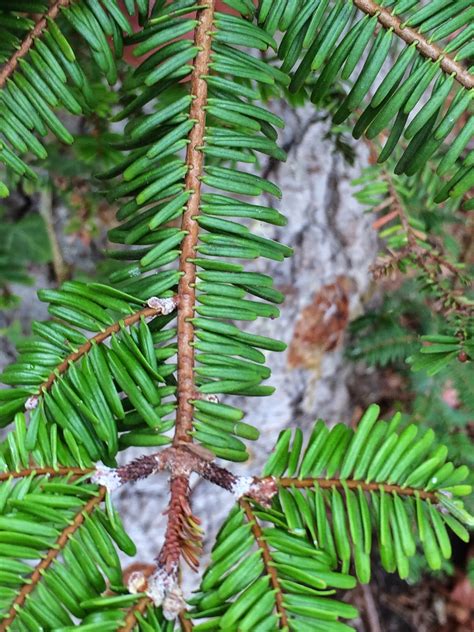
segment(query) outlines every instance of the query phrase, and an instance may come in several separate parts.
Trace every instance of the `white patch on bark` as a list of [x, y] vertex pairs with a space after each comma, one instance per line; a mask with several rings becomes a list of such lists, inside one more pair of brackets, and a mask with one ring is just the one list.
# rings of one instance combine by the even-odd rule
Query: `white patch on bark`
[[96, 468], [96, 471], [91, 478], [91, 481], [96, 484], [106, 487], [108, 492], [112, 492], [122, 486], [122, 482], [118, 473], [116, 469], [110, 468], [106, 466], [100, 466]]
[[254, 484], [254, 478], [247, 476], [239, 476], [234, 483], [231, 488], [231, 492], [238, 501], [242, 496], [247, 495], [250, 491]]
[[177, 303], [175, 297], [166, 298], [150, 297], [147, 301], [148, 307], [155, 309], [160, 310], [163, 315], [169, 314], [175, 310]]
[[163, 614], [166, 620], [172, 620], [176, 619], [180, 612], [181, 612], [185, 609], [186, 603], [184, 598], [182, 589], [177, 584], [167, 592], [165, 598], [163, 602]]
[[34, 410], [38, 406], [39, 400], [39, 396], [37, 395], [32, 395], [26, 400], [25, 405], [25, 410], [28, 411]]
[[217, 395], [213, 394], [204, 394], [199, 398], [212, 403], [219, 403], [219, 399]]
[[129, 577], [127, 586], [130, 593], [135, 594], [145, 592], [147, 583], [146, 579], [144, 575], [141, 571], [131, 573]]
[[[177, 576], [177, 569], [168, 574], [163, 568], [159, 568], [147, 581], [144, 577], [142, 573], [133, 573], [130, 579], [128, 587], [130, 592], [142, 592], [146, 583], [145, 592], [152, 600], [156, 607], [163, 606], [163, 616], [168, 620], [174, 620], [185, 607], [185, 602], [182, 590], [178, 583]], [[131, 586], [131, 581], [134, 575], [141, 575], [142, 577], [133, 578], [133, 583]]]

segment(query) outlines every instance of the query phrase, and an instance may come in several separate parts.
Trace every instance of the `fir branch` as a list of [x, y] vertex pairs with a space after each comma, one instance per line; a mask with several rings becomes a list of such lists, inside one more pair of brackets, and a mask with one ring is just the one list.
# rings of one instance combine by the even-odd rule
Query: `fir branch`
[[[308, 488], [318, 486], [323, 489], [339, 488], [360, 489], [367, 492], [382, 490], [387, 493], [396, 493], [401, 496], [418, 496], [422, 499], [436, 502], [438, 498], [436, 493], [410, 487], [374, 482], [369, 483], [362, 480], [336, 478], [308, 477], [303, 478], [266, 476], [262, 477], [249, 477], [239, 476], [209, 460], [208, 456], [199, 454], [197, 445], [195, 450], [186, 444], [176, 447], [166, 448], [158, 453], [141, 457], [115, 470], [99, 467], [92, 477], [93, 482], [106, 487], [112, 492], [117, 486], [107, 484], [116, 473], [120, 485], [147, 477], [161, 471], [168, 470], [171, 474], [171, 482], [172, 496], [170, 506], [174, 505], [172, 515], [169, 519], [175, 523], [169, 537], [175, 542], [176, 529], [175, 510], [178, 505], [178, 490], [186, 497], [183, 480], [188, 480], [192, 471], [204, 479], [232, 493], [239, 499], [243, 497], [250, 498], [261, 504], [267, 504], [277, 492], [278, 487]], [[167, 563], [172, 558], [171, 551], [175, 545], [164, 543], [169, 549], [169, 555], [165, 556]], [[179, 483], [173, 484], [176, 479], [183, 479]], [[184, 507], [185, 514], [189, 509]]]
[[[163, 305], [157, 304], [154, 306], [148, 306], [113, 324], [91, 338], [74, 352], [68, 355], [60, 364], [56, 366], [47, 379], [39, 388], [38, 393], [29, 398], [26, 405], [27, 410], [37, 407], [38, 398], [44, 393], [50, 390], [56, 379], [63, 374], [69, 369], [70, 364], [78, 361], [92, 349], [94, 344], [100, 344], [109, 338], [114, 334], [119, 332], [124, 327], [129, 327], [140, 321], [141, 318], [152, 318], [166, 311]], [[155, 299], [150, 299], [149, 303], [153, 304]], [[176, 306], [176, 299], [172, 299], [174, 303]], [[171, 299], [164, 299], [165, 302]]]
[[276, 609], [280, 617], [280, 628], [287, 629], [289, 622], [283, 603], [283, 593], [279, 581], [276, 569], [273, 566], [270, 551], [268, 545], [265, 540], [260, 526], [256, 517], [249, 503], [241, 499], [240, 504], [244, 511], [248, 520], [251, 524], [252, 531], [255, 537], [256, 541], [262, 552], [262, 556], [266, 571], [269, 576], [272, 587], [275, 591], [275, 599]]
[[146, 596], [141, 599], [129, 609], [125, 618], [124, 625], [116, 632], [131, 632], [135, 627], [137, 623], [137, 615], [142, 615], [146, 610], [150, 606], [152, 606], [152, 600]]
[[37, 21], [34, 27], [28, 34], [23, 41], [19, 49], [16, 50], [0, 71], [0, 89], [2, 89], [8, 79], [14, 72], [20, 60], [28, 54], [35, 41], [42, 33], [46, 29], [48, 24], [48, 20], [55, 20], [61, 9], [71, 4], [72, 0], [55, 0], [46, 14]]
[[402, 20], [373, 0], [354, 0], [354, 4], [362, 11], [370, 16], [376, 16], [380, 24], [385, 28], [392, 29], [394, 33], [409, 45], [416, 42], [417, 50], [425, 57], [439, 63], [444, 72], [449, 75], [454, 74], [455, 80], [467, 89], [474, 88], [474, 77], [467, 69], [457, 62], [449, 55], [444, 52], [442, 48], [432, 43], [423, 35], [416, 30], [404, 25]]
[[349, 357], [354, 360], [363, 360], [371, 365], [376, 365], [385, 366], [388, 364], [407, 357], [417, 346], [419, 338], [415, 332], [411, 333], [406, 329], [402, 328], [396, 324], [391, 323], [384, 329], [371, 332], [367, 335], [354, 332], [355, 337], [355, 341], [351, 347], [347, 351]]
[[388, 189], [388, 197], [372, 211], [377, 212], [383, 209], [385, 214], [374, 223], [374, 228], [380, 228], [397, 216], [406, 238], [406, 246], [396, 250], [387, 247], [389, 253], [387, 257], [380, 258], [369, 268], [375, 280], [397, 270], [402, 263], [407, 260], [421, 271], [429, 281], [436, 294], [435, 310], [445, 315], [455, 312], [468, 317], [474, 315], [474, 306], [471, 301], [466, 301], [462, 292], [455, 287], [445, 287], [442, 282], [443, 268], [451, 275], [454, 283], [466, 283], [458, 267], [457, 268], [447, 257], [439, 245], [411, 225], [401, 197], [394, 184], [392, 176], [387, 169], [382, 169], [381, 178], [386, 182]]
[[57, 558], [67, 544], [70, 537], [80, 528], [84, 521], [104, 499], [107, 491], [105, 487], [101, 487], [97, 495], [90, 499], [85, 506], [80, 509], [71, 523], [62, 532], [58, 538], [54, 547], [49, 550], [46, 556], [35, 568], [27, 583], [22, 588], [15, 599], [6, 618], [0, 623], [0, 632], [6, 632], [14, 621], [18, 611], [23, 605], [26, 599], [40, 581], [43, 574]]
[[337, 479], [315, 478], [300, 479], [290, 478], [281, 478], [276, 481], [277, 485], [282, 487], [311, 488], [317, 486], [323, 489], [330, 489], [335, 487], [344, 491], [344, 487], [351, 489], [356, 489], [360, 488], [364, 491], [368, 492], [373, 491], [383, 491], [386, 493], [396, 493], [401, 496], [418, 496], [424, 500], [430, 499], [434, 502], [438, 502], [438, 495], [434, 492], [428, 492], [413, 488], [387, 484], [383, 483], [369, 483], [362, 481], [350, 479]]
[[183, 273], [178, 286], [179, 305], [177, 330], [178, 342], [178, 405], [174, 441], [175, 446], [181, 441], [190, 442], [193, 416], [193, 407], [190, 402], [195, 396], [194, 371], [195, 366], [193, 341], [194, 337], [194, 326], [192, 322], [196, 301], [196, 265], [191, 259], [195, 258], [199, 232], [199, 226], [195, 219], [199, 212], [201, 193], [201, 179], [204, 173], [204, 155], [201, 149], [204, 140], [206, 121], [207, 83], [204, 78], [208, 73], [211, 54], [212, 30], [215, 0], [200, 0], [197, 6], [204, 7], [200, 14], [199, 23], [195, 31], [195, 45], [201, 48], [194, 61], [194, 68], [191, 75], [191, 94], [193, 98], [190, 111], [190, 118], [196, 121], [189, 135], [189, 144], [187, 149], [186, 162], [188, 169], [185, 181], [186, 190], [192, 191], [183, 214], [181, 229], [188, 232], [182, 241], [179, 270]]
[[[200, 148], [204, 141], [206, 121], [207, 84], [204, 78], [208, 73], [212, 39], [211, 35], [214, 13], [214, 0], [200, 0], [197, 7], [202, 8], [195, 32], [195, 45], [200, 49], [196, 56], [191, 77], [191, 95], [193, 99], [190, 110], [190, 119], [195, 121], [188, 138], [189, 142], [186, 156], [187, 172], [185, 180], [185, 190], [192, 191], [183, 214], [181, 229], [187, 233], [182, 241], [179, 268], [182, 275], [179, 281], [178, 292], [179, 297], [177, 331], [178, 347], [177, 381], [178, 385], [178, 400], [173, 445], [192, 442], [193, 406], [191, 402], [196, 397], [194, 378], [195, 363], [193, 342], [194, 336], [193, 318], [196, 301], [196, 266], [194, 262], [199, 234], [199, 226], [195, 219], [199, 212], [201, 196], [201, 179], [204, 174], [204, 156]], [[197, 571], [201, 540], [199, 521], [192, 513], [189, 502], [189, 470], [171, 476], [170, 491], [170, 500], [167, 512], [168, 519], [164, 543], [157, 560], [157, 569], [151, 580], [154, 584], [150, 591], [158, 590], [166, 595], [164, 605], [173, 591], [177, 592], [179, 565], [181, 555]]]
[[80, 476], [95, 472], [95, 469], [91, 468], [69, 467], [60, 467], [56, 468], [50, 467], [33, 467], [16, 471], [0, 472], [0, 482], [10, 480], [8, 479], [25, 478], [33, 474], [37, 476], [45, 475], [54, 476], [62, 476], [70, 474], [76, 476]]

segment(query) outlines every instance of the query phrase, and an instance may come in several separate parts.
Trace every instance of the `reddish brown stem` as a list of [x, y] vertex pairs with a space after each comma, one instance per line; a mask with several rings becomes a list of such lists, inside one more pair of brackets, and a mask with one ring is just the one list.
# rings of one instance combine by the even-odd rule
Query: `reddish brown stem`
[[16, 50], [0, 71], [0, 90], [4, 86], [8, 78], [9, 78], [16, 68], [20, 59], [27, 55], [33, 44], [35, 39], [39, 36], [47, 26], [47, 18], [54, 20], [62, 7], [67, 7], [71, 2], [71, 0], [56, 0], [45, 15], [39, 19], [32, 30], [28, 34], [23, 41], [19, 49]]
[[[166, 448], [158, 453], [141, 457], [116, 470], [123, 483], [135, 481], [160, 471], [166, 470], [170, 472], [173, 480], [182, 478], [187, 480], [192, 472], [220, 487], [234, 493], [238, 486], [241, 479], [230, 471], [215, 464], [206, 455], [202, 456], [195, 445], [183, 444], [176, 448], [172, 447]], [[415, 496], [437, 502], [437, 492], [429, 492], [410, 487], [349, 479], [344, 480], [336, 478], [309, 478], [301, 479], [290, 477], [275, 478], [269, 477], [254, 477], [252, 487], [246, 497], [250, 497], [260, 503], [271, 500], [277, 491], [278, 486], [283, 487], [310, 488], [317, 485], [323, 489], [329, 489], [335, 487], [342, 489], [346, 486], [350, 489], [360, 488], [365, 491], [379, 491], [382, 487], [387, 494], [395, 492], [402, 496]], [[187, 496], [187, 488], [180, 483], [179, 487], [183, 496]], [[174, 483], [176, 489], [178, 493], [178, 484]], [[85, 474], [85, 469], [79, 471]]]
[[194, 348], [192, 344], [194, 337], [194, 327], [191, 320], [194, 316], [196, 297], [195, 285], [196, 279], [196, 266], [192, 260], [196, 255], [199, 227], [195, 219], [199, 212], [201, 193], [201, 179], [203, 175], [204, 157], [200, 148], [204, 140], [206, 119], [207, 83], [203, 77], [208, 74], [212, 40], [211, 35], [214, 12], [214, 0], [199, 0], [199, 6], [204, 8], [199, 13], [199, 23], [195, 31], [195, 43], [200, 49], [194, 61], [194, 67], [191, 77], [191, 93], [193, 100], [190, 110], [190, 118], [197, 121], [190, 132], [186, 160], [188, 169], [185, 181], [185, 188], [191, 192], [182, 220], [182, 230], [188, 231], [181, 245], [180, 270], [183, 274], [179, 280], [178, 344], [178, 401], [174, 445], [191, 440], [190, 433], [192, 429], [193, 407], [190, 402], [195, 396], [194, 371]]
[[118, 632], [131, 632], [134, 628], [137, 623], [137, 614], [143, 614], [149, 606], [153, 606], [152, 600], [148, 597], [143, 597], [131, 608], [129, 610], [125, 618], [124, 625], [120, 628], [119, 628]]
[[[205, 107], [207, 100], [207, 83], [203, 77], [208, 74], [212, 39], [211, 35], [214, 13], [214, 0], [199, 0], [198, 22], [194, 36], [195, 45], [199, 48], [191, 76], [191, 94], [193, 98], [190, 110], [190, 117], [195, 123], [189, 135], [186, 159], [187, 169], [184, 188], [191, 193], [183, 215], [181, 229], [187, 233], [182, 242], [179, 268], [182, 274], [179, 282], [178, 295], [179, 299], [177, 332], [178, 344], [177, 376], [178, 388], [178, 401], [173, 446], [192, 442], [193, 407], [191, 401], [195, 396], [194, 369], [194, 328], [193, 321], [196, 298], [196, 266], [194, 262], [198, 240], [199, 226], [195, 219], [199, 212], [201, 196], [201, 181], [204, 171], [204, 156], [200, 149], [204, 140], [206, 120]], [[200, 536], [197, 519], [193, 516], [189, 504], [189, 477], [191, 470], [186, 469], [171, 478], [167, 526], [163, 547], [157, 559], [157, 566], [164, 569], [169, 576], [177, 576], [181, 555], [193, 569], [197, 569], [200, 546]]]
[[33, 467], [17, 471], [1, 472], [0, 475], [0, 482], [8, 480], [11, 478], [23, 478], [29, 476], [33, 473], [36, 475], [65, 476], [69, 474], [76, 476], [81, 476], [96, 471], [92, 468], [68, 467], [60, 467], [56, 469], [49, 467]]
[[396, 16], [392, 15], [389, 11], [373, 0], [353, 0], [355, 5], [362, 11], [371, 16], [376, 15], [380, 24], [386, 28], [392, 28], [395, 34], [408, 44], [417, 43], [417, 50], [425, 57], [436, 61], [440, 61], [440, 66], [444, 72], [450, 75], [454, 73], [456, 81], [469, 90], [474, 87], [474, 76], [464, 67], [443, 51], [443, 49], [430, 41], [416, 30], [407, 26], [403, 26], [403, 21]]
[[182, 631], [185, 632], [191, 632], [194, 628], [192, 621], [184, 616], [184, 613], [180, 613], [179, 618], [180, 623]]
[[271, 554], [267, 543], [265, 540], [261, 529], [249, 503], [241, 499], [240, 504], [244, 511], [249, 522], [252, 522], [252, 531], [258, 545], [262, 551], [262, 556], [266, 571], [269, 576], [272, 587], [275, 591], [276, 610], [280, 617], [279, 628], [287, 628], [288, 624], [288, 618], [283, 603], [283, 595], [276, 570], [272, 565]]
[[81, 508], [74, 518], [73, 522], [64, 529], [57, 540], [55, 546], [49, 550], [46, 556], [35, 568], [27, 583], [22, 588], [15, 599], [6, 618], [1, 621], [0, 628], [0, 632], [6, 632], [14, 620], [17, 614], [17, 610], [21, 608], [29, 594], [31, 593], [42, 578], [42, 575], [59, 555], [67, 544], [70, 537], [74, 534], [84, 521], [103, 500], [105, 496], [106, 492], [105, 488], [101, 488], [97, 496], [90, 499], [85, 506]]
[[350, 489], [357, 489], [359, 487], [365, 491], [378, 491], [382, 488], [387, 493], [396, 493], [403, 496], [412, 496], [419, 495], [420, 498], [427, 499], [437, 502], [437, 496], [435, 492], [428, 492], [412, 488], [386, 484], [375, 483], [368, 483], [363, 481], [334, 479], [304, 479], [282, 478], [277, 480], [277, 484], [283, 487], [291, 487], [302, 488], [318, 486], [323, 489], [335, 487], [342, 489], [346, 486]]
[[91, 338], [74, 352], [68, 355], [54, 370], [43, 384], [39, 388], [39, 395], [49, 390], [59, 375], [61, 375], [67, 371], [71, 363], [76, 362], [89, 352], [94, 344], [100, 344], [114, 334], [119, 332], [123, 326], [127, 327], [136, 324], [142, 317], [147, 318], [156, 316], [161, 313], [161, 309], [157, 308], [146, 307], [115, 323]]
[[184, 558], [193, 570], [197, 570], [199, 562], [198, 557], [201, 547], [199, 521], [192, 513], [189, 503], [189, 472], [172, 477], [170, 487], [170, 501], [167, 511], [168, 519], [164, 542], [163, 546], [157, 559], [157, 567], [165, 570], [168, 576], [178, 576], [180, 556]]
[[414, 247], [416, 244], [416, 236], [409, 223], [408, 218], [404, 210], [400, 197], [397, 192], [390, 174], [386, 171], [384, 171], [383, 177], [387, 183], [389, 189], [390, 197], [393, 198], [393, 203], [390, 205], [397, 214], [404, 231], [405, 231], [409, 245]]

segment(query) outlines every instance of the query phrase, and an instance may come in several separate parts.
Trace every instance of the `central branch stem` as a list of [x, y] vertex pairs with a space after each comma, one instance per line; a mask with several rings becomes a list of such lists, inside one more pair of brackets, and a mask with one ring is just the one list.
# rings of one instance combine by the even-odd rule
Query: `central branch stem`
[[194, 327], [191, 320], [194, 316], [196, 297], [196, 265], [192, 260], [196, 255], [199, 227], [194, 218], [199, 212], [201, 193], [201, 178], [203, 174], [204, 156], [200, 149], [204, 140], [206, 120], [205, 107], [207, 100], [207, 83], [203, 77], [208, 74], [212, 40], [211, 35], [214, 12], [214, 0], [200, 0], [199, 5], [203, 7], [195, 34], [195, 43], [200, 49], [194, 61], [194, 69], [191, 76], [191, 93], [193, 100], [190, 110], [190, 118], [197, 121], [190, 133], [186, 159], [188, 169], [185, 181], [186, 190], [192, 191], [182, 218], [182, 229], [188, 232], [182, 243], [182, 251], [180, 259], [180, 270], [183, 274], [179, 281], [178, 340], [178, 404], [174, 444], [192, 441], [189, 433], [192, 429], [193, 407], [190, 402], [195, 396], [194, 371], [194, 349], [192, 345], [194, 337]]
[[[193, 406], [191, 402], [195, 397], [194, 367], [195, 363], [193, 320], [196, 300], [196, 266], [195, 261], [199, 232], [199, 225], [194, 218], [199, 214], [201, 197], [201, 181], [204, 171], [204, 156], [201, 150], [204, 140], [206, 124], [207, 83], [204, 78], [209, 70], [212, 40], [211, 36], [214, 14], [214, 0], [198, 0], [198, 24], [195, 30], [195, 45], [199, 48], [191, 76], [191, 94], [193, 98], [189, 115], [195, 123], [189, 135], [186, 159], [187, 169], [185, 188], [190, 194], [182, 219], [181, 227], [186, 234], [181, 245], [179, 268], [181, 275], [178, 291], [178, 322], [177, 326], [178, 354], [177, 367], [178, 403], [173, 443], [173, 447], [192, 442]], [[189, 504], [189, 478], [191, 471], [185, 468], [182, 472], [172, 471], [170, 487], [170, 499], [164, 545], [157, 559], [157, 568], [150, 581], [167, 595], [164, 604], [165, 611], [171, 606], [166, 603], [178, 580], [179, 563], [182, 556], [193, 568], [197, 568], [200, 545], [200, 532], [198, 526], [198, 519], [193, 516]], [[184, 602], [174, 600], [173, 611], [184, 606]], [[164, 572], [170, 586], [162, 586]]]

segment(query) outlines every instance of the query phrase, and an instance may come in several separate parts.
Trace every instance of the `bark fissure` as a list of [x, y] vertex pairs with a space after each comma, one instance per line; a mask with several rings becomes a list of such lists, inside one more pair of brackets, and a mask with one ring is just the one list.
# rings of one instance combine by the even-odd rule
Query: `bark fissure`
[[283, 603], [283, 593], [279, 581], [276, 569], [272, 565], [271, 553], [268, 545], [264, 538], [261, 528], [255, 515], [249, 503], [241, 499], [240, 504], [244, 511], [248, 520], [251, 524], [253, 534], [258, 545], [262, 552], [262, 556], [266, 572], [270, 578], [271, 585], [275, 592], [275, 604], [276, 610], [280, 618], [279, 627], [287, 629], [288, 623], [288, 618]]
[[47, 28], [47, 22], [48, 18], [52, 20], [56, 19], [61, 9], [68, 6], [72, 0], [56, 0], [45, 15], [37, 21], [33, 29], [27, 35], [21, 44], [20, 48], [15, 51], [0, 71], [0, 89], [4, 87], [5, 83], [15, 70], [18, 64], [20, 59], [26, 56], [30, 50], [36, 38], [40, 36], [43, 31]]
[[355, 5], [362, 11], [368, 15], [372, 16], [376, 15], [379, 22], [384, 28], [392, 28], [394, 33], [405, 42], [409, 45], [415, 42], [417, 43], [417, 50], [425, 57], [435, 61], [439, 61], [440, 65], [444, 72], [450, 75], [454, 73], [456, 81], [469, 90], [474, 87], [474, 75], [470, 74], [466, 68], [457, 62], [440, 47], [430, 41], [415, 29], [405, 25], [401, 19], [393, 15], [389, 11], [373, 0], [353, 0]]
[[200, 49], [194, 61], [194, 67], [191, 77], [191, 93], [193, 100], [190, 110], [190, 118], [196, 121], [189, 135], [186, 162], [188, 169], [185, 181], [186, 190], [191, 191], [182, 220], [181, 230], [188, 231], [182, 242], [179, 270], [183, 273], [180, 279], [178, 291], [179, 300], [178, 321], [178, 407], [177, 411], [174, 444], [191, 441], [190, 431], [192, 430], [193, 408], [191, 401], [195, 396], [194, 369], [194, 349], [192, 345], [194, 334], [193, 318], [196, 300], [196, 265], [191, 259], [195, 258], [199, 232], [199, 226], [194, 217], [199, 214], [201, 194], [201, 181], [204, 165], [204, 155], [200, 148], [204, 140], [206, 122], [207, 84], [204, 78], [208, 73], [210, 59], [212, 38], [211, 34], [214, 12], [214, 0], [200, 0], [198, 4], [203, 7], [195, 33], [195, 43]]
[[24, 585], [13, 602], [13, 603], [6, 618], [1, 621], [0, 628], [0, 632], [6, 632], [16, 617], [18, 609], [22, 607], [27, 597], [31, 593], [42, 578], [43, 574], [60, 554], [67, 544], [69, 539], [80, 527], [84, 521], [105, 498], [106, 488], [101, 488], [97, 496], [90, 499], [80, 510], [76, 515], [72, 523], [65, 528], [60, 535], [57, 540], [54, 547], [49, 550], [46, 556], [35, 568], [32, 574], [28, 579], [28, 583]]

